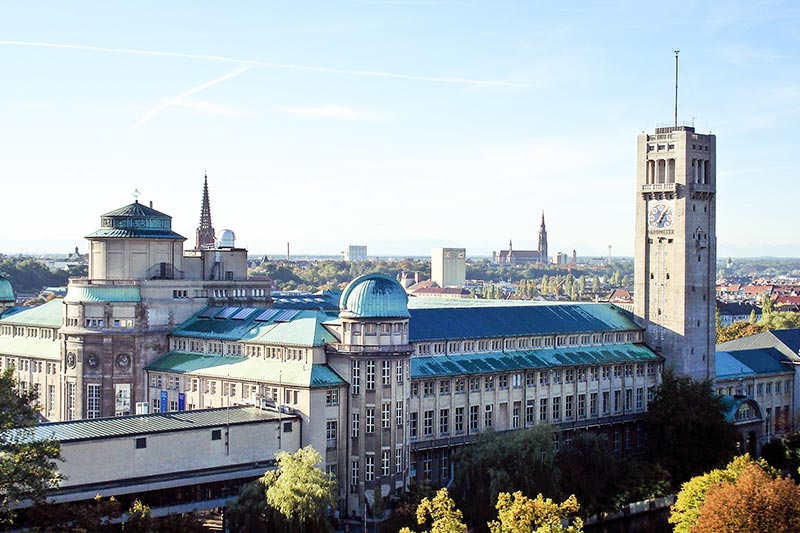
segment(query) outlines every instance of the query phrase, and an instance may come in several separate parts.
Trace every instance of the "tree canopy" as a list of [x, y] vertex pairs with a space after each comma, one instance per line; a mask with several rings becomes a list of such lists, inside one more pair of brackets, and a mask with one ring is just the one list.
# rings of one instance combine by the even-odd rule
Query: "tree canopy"
[[0, 525], [11, 523], [14, 515], [10, 507], [26, 497], [38, 502], [45, 497], [48, 490], [57, 486], [60, 479], [58, 474], [56, 461], [61, 459], [59, 442], [53, 439], [41, 440], [34, 439], [33, 428], [39, 423], [38, 404], [38, 397], [36, 389], [20, 390], [13, 376], [15, 370], [11, 366], [0, 374]]
[[[430, 521], [430, 529], [426, 532], [421, 533], [467, 533], [467, 528], [463, 521], [463, 516], [461, 511], [457, 509], [455, 503], [450, 497], [446, 488], [441, 488], [432, 499], [428, 498], [423, 498], [417, 508], [416, 513], [417, 521], [419, 525], [423, 525]], [[400, 530], [400, 533], [414, 533], [409, 528], [405, 527]]]
[[734, 427], [725, 420], [721, 398], [714, 394], [711, 381], [695, 381], [685, 376], [679, 376], [668, 370], [662, 374], [662, 383], [655, 389], [653, 399], [645, 416], [646, 431], [645, 446], [649, 459], [663, 466], [669, 473], [674, 486], [712, 468], [720, 466], [732, 458], [736, 449], [736, 432]]
[[[578, 501], [574, 495], [569, 496], [565, 501], [559, 504], [549, 498], [545, 498], [539, 493], [535, 499], [530, 499], [518, 491], [512, 494], [506, 493], [499, 494], [496, 507], [498, 511], [498, 520], [488, 523], [491, 533], [583, 533], [583, 523], [581, 519], [575, 516], [581, 508]], [[564, 527], [563, 521], [572, 518], [572, 523]]]

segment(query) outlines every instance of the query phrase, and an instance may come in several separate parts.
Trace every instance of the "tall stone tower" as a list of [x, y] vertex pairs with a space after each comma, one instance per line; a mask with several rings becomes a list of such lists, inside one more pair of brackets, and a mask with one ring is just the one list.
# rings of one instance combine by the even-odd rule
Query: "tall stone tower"
[[538, 248], [540, 260], [542, 264], [549, 264], [548, 256], [547, 233], [545, 223], [544, 213], [542, 210], [541, 226], [540, 224], [538, 243]]
[[196, 232], [196, 244], [195, 249], [197, 250], [213, 248], [215, 245], [215, 232], [211, 221], [210, 204], [207, 179], [207, 173], [204, 178], [204, 184], [201, 211], [200, 222]]
[[666, 359], [666, 364], [678, 373], [698, 379], [713, 379], [715, 374], [715, 272], [716, 258], [715, 205], [716, 176], [715, 135], [696, 133], [692, 126], [656, 127], [654, 134], [642, 134], [638, 136], [635, 255], [634, 312], [646, 329], [646, 342]]

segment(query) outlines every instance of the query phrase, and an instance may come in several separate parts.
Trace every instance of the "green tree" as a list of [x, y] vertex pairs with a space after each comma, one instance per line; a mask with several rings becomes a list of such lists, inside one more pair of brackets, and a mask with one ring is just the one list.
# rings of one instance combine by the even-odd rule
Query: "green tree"
[[757, 321], [757, 317], [756, 312], [754, 307], [751, 311], [748, 322], [751, 324], [755, 324]]
[[14, 367], [9, 367], [0, 374], [0, 525], [12, 523], [14, 514], [10, 508], [25, 497], [39, 502], [45, 497], [48, 490], [57, 487], [60, 480], [57, 470], [56, 460], [61, 460], [59, 442], [53, 439], [35, 439], [34, 430], [39, 421], [37, 392], [33, 388], [23, 391], [18, 388], [14, 376]]
[[266, 487], [266, 497], [268, 505], [278, 511], [290, 522], [292, 531], [303, 532], [320, 532], [329, 529], [326, 513], [329, 506], [334, 505], [336, 485], [325, 472], [316, 466], [323, 460], [318, 452], [309, 445], [291, 454], [282, 451], [276, 455], [277, 469], [266, 473], [263, 479]]
[[[456, 506], [454, 502], [450, 497], [446, 488], [441, 488], [436, 494], [433, 499], [425, 498], [421, 501], [416, 511], [417, 523], [423, 525], [430, 521], [430, 528], [427, 533], [467, 533], [467, 528], [463, 521], [463, 517], [462, 513]], [[407, 527], [400, 529], [400, 533], [414, 533]]]
[[268, 506], [266, 498], [266, 489], [263, 478], [243, 485], [240, 489], [235, 501], [226, 508], [225, 517], [229, 530], [241, 533], [261, 533], [271, 527], [276, 527], [275, 520], [270, 520], [275, 511]]
[[604, 511], [612, 511], [615, 506], [615, 489], [620, 469], [619, 463], [610, 447], [606, 436], [587, 431], [581, 431], [574, 435], [570, 444], [560, 448], [556, 456], [556, 462], [561, 478], [561, 486], [565, 493], [573, 493], [578, 498], [587, 514], [594, 514]]
[[539, 493], [535, 499], [530, 499], [519, 491], [512, 493], [499, 493], [496, 507], [498, 511], [498, 520], [488, 523], [491, 533], [583, 533], [583, 523], [580, 518], [574, 517], [571, 524], [565, 527], [562, 522], [579, 513], [580, 506], [574, 494], [559, 504], [549, 498], [545, 498]]
[[725, 463], [732, 458], [736, 448], [736, 432], [733, 426], [725, 420], [724, 408], [720, 398], [714, 394], [711, 381], [695, 381], [688, 377], [675, 375], [670, 369], [662, 373], [662, 383], [656, 387], [652, 401], [645, 416], [645, 448], [650, 459], [664, 467], [670, 474], [674, 486], [694, 476]]

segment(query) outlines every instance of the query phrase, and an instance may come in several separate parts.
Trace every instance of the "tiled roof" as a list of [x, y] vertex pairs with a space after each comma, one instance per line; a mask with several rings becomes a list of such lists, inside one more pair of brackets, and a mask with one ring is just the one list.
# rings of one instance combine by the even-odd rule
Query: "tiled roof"
[[742, 377], [752, 377], [760, 374], [793, 373], [793, 368], [780, 362], [788, 359], [778, 350], [773, 348], [727, 351], [717, 351], [715, 356], [716, 376], [717, 381], [735, 379]]
[[140, 288], [136, 286], [122, 286], [110, 287], [69, 285], [63, 302], [71, 303], [74, 302], [141, 302]]
[[411, 379], [422, 379], [430, 377], [466, 375], [492, 372], [515, 371], [558, 367], [639, 362], [660, 361], [661, 357], [642, 345], [623, 344], [589, 347], [580, 347], [492, 353], [433, 356], [415, 356], [411, 358]]
[[185, 237], [169, 229], [155, 229], [133, 228], [102, 228], [84, 237], [88, 239], [95, 238], [139, 238], [154, 239], [158, 238], [167, 239], [180, 239], [185, 240]]
[[67, 442], [93, 439], [145, 435], [156, 433], [221, 427], [227, 424], [236, 425], [274, 420], [287, 417], [274, 411], [264, 410], [254, 407], [233, 407], [222, 408], [127, 416], [42, 424], [34, 428], [34, 438], [38, 440], [53, 437], [63, 443]]
[[299, 361], [285, 361], [235, 356], [203, 355], [174, 351], [170, 351], [160, 357], [146, 367], [147, 371], [186, 374], [257, 382], [280, 383], [291, 386], [314, 387], [337, 386], [345, 383], [328, 365], [308, 364]]
[[301, 346], [321, 346], [328, 342], [336, 342], [336, 338], [321, 324], [337, 317], [336, 313], [331, 311], [321, 311], [271, 308], [211, 307], [205, 309], [182, 324], [172, 332], [173, 336], [182, 337], [205, 338], [224, 340], [243, 340], [252, 342]]
[[26, 325], [46, 327], [60, 327], [62, 324], [63, 302], [61, 299], [55, 299], [38, 306], [24, 309], [4, 317], [0, 319], [0, 323], [5, 324], [11, 324]]
[[170, 218], [170, 216], [145, 205], [141, 204], [137, 200], [133, 203], [101, 215], [104, 217], [141, 217]]
[[741, 302], [724, 302], [717, 300], [716, 305], [721, 315], [730, 315], [735, 316], [748, 315], [755, 309], [757, 314], [761, 315], [760, 309], [757, 309], [754, 305]]
[[[417, 342], [464, 338], [494, 338], [508, 336], [516, 336], [634, 330], [640, 329], [625, 311], [611, 304], [600, 303], [560, 304], [549, 303], [545, 304], [511, 305], [494, 301], [495, 305], [473, 305], [481, 300], [452, 299], [457, 304], [423, 308], [412, 307], [409, 325], [410, 342]], [[458, 306], [459, 302], [469, 302], [466, 307]]]

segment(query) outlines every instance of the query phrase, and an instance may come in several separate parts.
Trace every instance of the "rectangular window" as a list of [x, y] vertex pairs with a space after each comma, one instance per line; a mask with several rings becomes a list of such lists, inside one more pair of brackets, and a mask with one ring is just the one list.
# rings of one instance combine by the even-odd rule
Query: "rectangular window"
[[338, 405], [339, 401], [338, 394], [339, 393], [338, 389], [331, 389], [326, 391], [326, 403], [325, 401], [326, 406], [331, 406]]
[[445, 435], [449, 434], [449, 409], [445, 408], [439, 410], [439, 422], [440, 426], [439, 433], [441, 435]]
[[520, 412], [521, 408], [520, 406], [520, 402], [514, 402], [512, 412], [512, 420], [511, 427], [514, 429], [519, 428], [520, 416]]
[[455, 393], [464, 393], [465, 391], [465, 379], [463, 378], [459, 378], [455, 379], [455, 383], [454, 390], [455, 388]]
[[541, 398], [539, 404], [539, 420], [545, 423], [548, 419], [548, 398]]
[[644, 388], [640, 387], [636, 389], [636, 411], [640, 411], [644, 409]]
[[397, 361], [396, 364], [396, 382], [399, 384], [403, 383], [404, 373], [404, 368], [403, 361]]
[[598, 414], [598, 397], [596, 392], [592, 392], [594, 393], [590, 393], [590, 416], [595, 418]]
[[409, 437], [415, 440], [418, 436], [418, 412], [411, 412], [409, 415]]
[[434, 382], [432, 381], [427, 381], [423, 382], [423, 395], [427, 396], [435, 394], [434, 393]]
[[366, 364], [366, 390], [375, 390], [375, 360], [368, 360]]
[[562, 371], [560, 370], [553, 370], [552, 373], [552, 382], [553, 384], [557, 384], [561, 383], [562, 379]]
[[511, 375], [511, 384], [513, 388], [520, 388], [522, 385], [522, 374], [518, 373], [516, 373]]
[[101, 384], [87, 384], [87, 419], [100, 418]]
[[396, 420], [396, 426], [401, 427], [403, 424], [403, 419], [404, 403], [401, 399], [401, 401], [396, 401], [395, 406], [396, 406], [395, 410]]
[[443, 481], [449, 479], [449, 458], [447, 450], [442, 450], [440, 458], [440, 477]]
[[374, 481], [375, 464], [375, 460], [374, 455], [365, 455], [365, 481]]
[[552, 417], [553, 421], [559, 420], [561, 416], [561, 397], [554, 397], [552, 404]]
[[525, 375], [526, 382], [526, 386], [529, 387], [535, 387], [536, 385], [537, 379], [537, 373], [535, 372], [527, 372]]
[[526, 425], [534, 425], [536, 420], [536, 414], [535, 410], [536, 406], [535, 399], [527, 399], [526, 402]]
[[602, 414], [604, 415], [608, 415], [610, 407], [609, 402], [609, 392], [605, 390], [602, 394]]
[[360, 481], [359, 466], [359, 460], [351, 460], [351, 488], [354, 488], [356, 492]]
[[542, 385], [548, 385], [549, 381], [549, 372], [547, 371], [541, 371], [539, 374], [539, 384]]
[[76, 387], [75, 383], [69, 382], [67, 384], [67, 420], [76, 420]]
[[462, 434], [464, 431], [464, 407], [456, 407], [454, 414], [454, 430], [456, 434]]
[[335, 449], [337, 446], [337, 421], [333, 420], [326, 421], [326, 447], [329, 449]]
[[419, 394], [419, 384], [415, 382], [411, 383], [410, 390], [410, 396], [413, 397], [417, 397]]
[[365, 407], [365, 433], [369, 434], [370, 433], [374, 433], [375, 429], [375, 407]]
[[485, 407], [484, 416], [484, 427], [489, 428], [493, 426], [493, 405], [488, 403]]
[[470, 378], [470, 391], [472, 392], [476, 392], [480, 390], [480, 379], [478, 378]]
[[392, 364], [391, 360], [382, 360], [382, 367], [381, 371], [382, 385], [385, 386], [391, 386], [391, 364]]
[[625, 392], [625, 408], [626, 412], [629, 411], [633, 410], [633, 390], [631, 389], [626, 389]]
[[469, 431], [474, 432], [478, 431], [479, 427], [479, 412], [478, 410], [479, 406], [475, 405], [471, 405], [469, 408]]
[[390, 450], [381, 450], [381, 475], [385, 477], [390, 475]]
[[586, 394], [579, 394], [578, 397], [577, 414], [578, 418], [582, 419], [586, 417]]
[[391, 425], [391, 403], [388, 401], [382, 403], [381, 410], [381, 425], [382, 429], [390, 429]]
[[570, 421], [573, 417], [573, 413], [574, 395], [567, 395], [565, 398], [565, 419]]
[[431, 437], [433, 433], [432, 429], [433, 425], [433, 416], [434, 410], [424, 410], [423, 429], [423, 437]]
[[403, 453], [402, 444], [395, 449], [395, 473], [402, 473], [403, 467]]
[[617, 413], [621, 412], [622, 407], [621, 402], [621, 391], [619, 390], [615, 390], [614, 393], [614, 412]]
[[449, 394], [450, 392], [450, 380], [440, 380], [439, 385], [439, 394]]
[[498, 385], [499, 389], [507, 389], [508, 387], [508, 375], [501, 375], [499, 376], [498, 377]]
[[144, 437], [138, 437], [140, 438], [135, 438], [135, 448], [138, 449], [143, 449], [147, 448], [147, 439]]
[[574, 381], [574, 370], [572, 369], [567, 369], [565, 372], [565, 383], [573, 383]]
[[352, 360], [351, 390], [353, 395], [358, 395], [360, 392], [360, 361], [356, 360]]
[[484, 379], [484, 388], [487, 392], [488, 391], [494, 390], [494, 376], [486, 376]]
[[351, 434], [352, 438], [358, 438], [359, 434], [360, 426], [360, 413], [352, 413]]
[[217, 440], [221, 440], [222, 436], [222, 431], [219, 429], [215, 429], [217, 430], [212, 430], [211, 435], [211, 440], [213, 441]]

